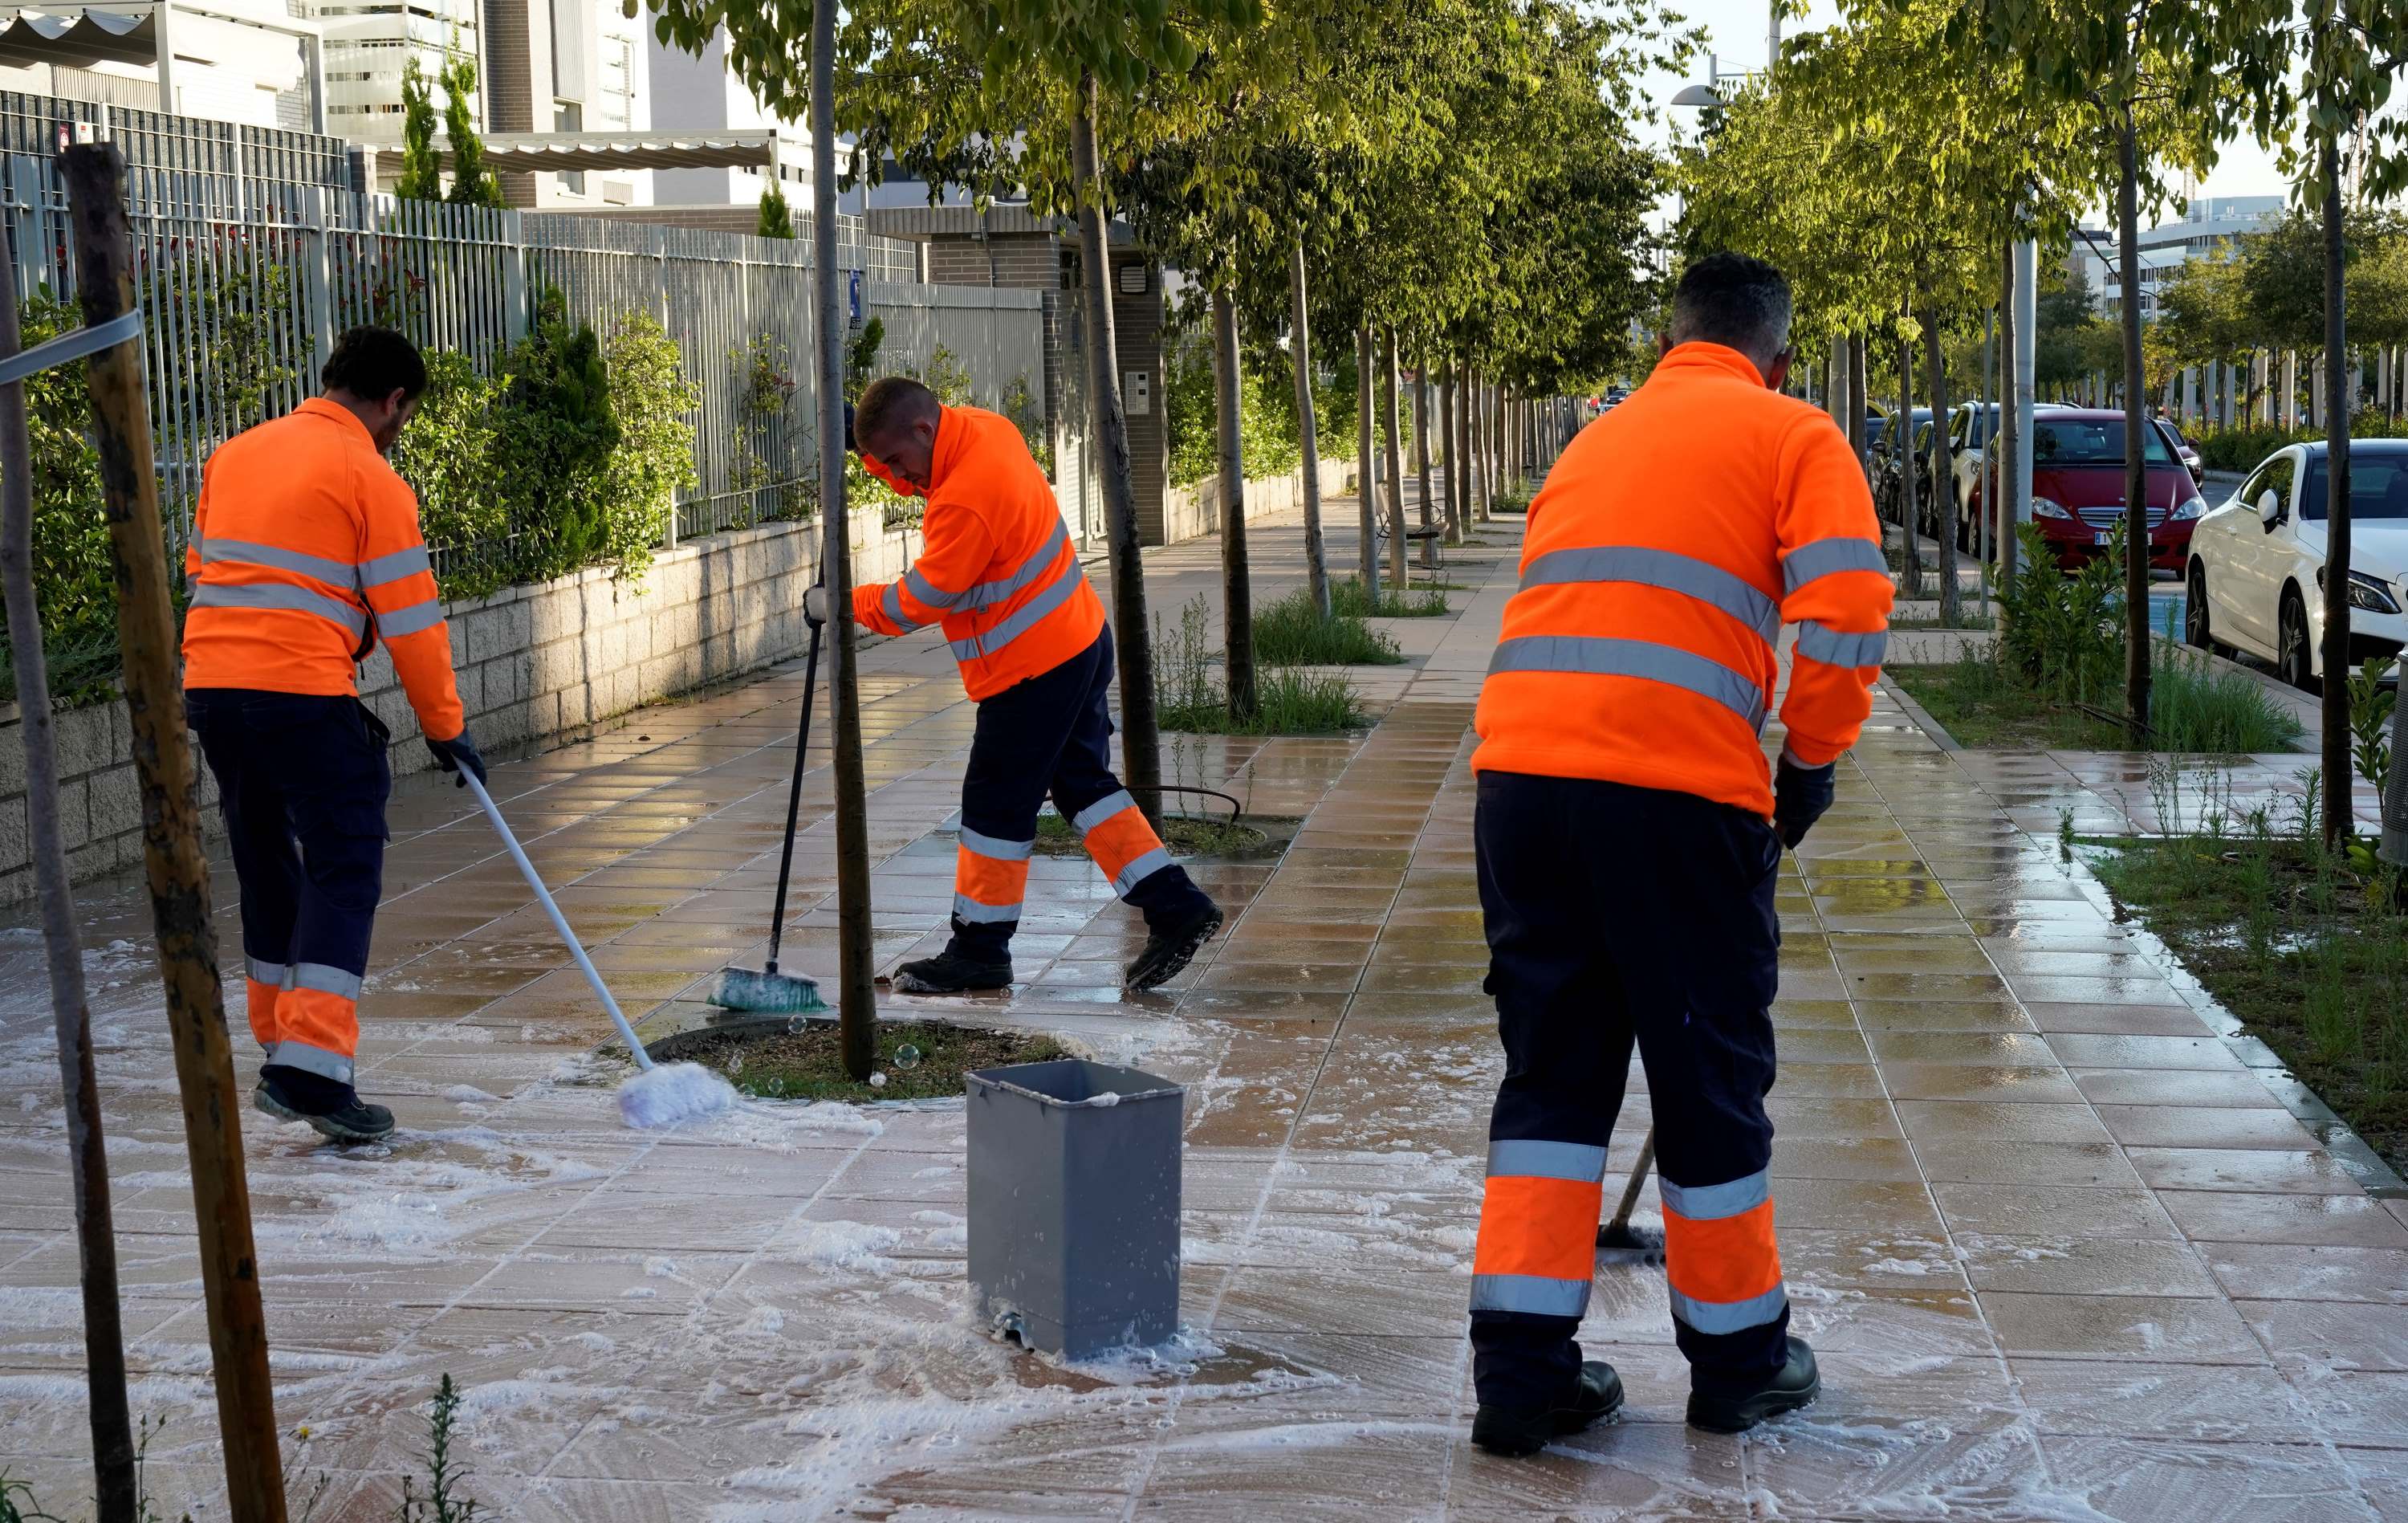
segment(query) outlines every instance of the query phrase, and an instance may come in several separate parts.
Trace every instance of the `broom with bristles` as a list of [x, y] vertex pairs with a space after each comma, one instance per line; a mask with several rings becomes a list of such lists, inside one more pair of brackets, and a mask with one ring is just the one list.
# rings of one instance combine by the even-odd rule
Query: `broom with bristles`
[[759, 970], [733, 967], [722, 970], [708, 997], [710, 1003], [731, 1010], [780, 1013], [810, 1013], [827, 1010], [813, 979], [779, 971], [779, 959], [790, 880], [816, 676], [822, 646], [823, 622], [811, 619], [806, 677], [792, 771], [784, 838], [765, 967]]

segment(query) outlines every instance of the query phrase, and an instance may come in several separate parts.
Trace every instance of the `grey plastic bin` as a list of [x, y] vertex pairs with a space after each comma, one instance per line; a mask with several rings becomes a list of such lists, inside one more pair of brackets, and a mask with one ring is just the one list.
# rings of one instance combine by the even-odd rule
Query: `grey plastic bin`
[[1119, 1346], [1157, 1344], [1175, 1333], [1178, 1317], [1183, 1091], [1181, 1086], [1134, 1069], [1068, 1058], [968, 1072], [968, 1273], [981, 1315], [999, 1332], [1016, 1333], [1026, 1346], [1077, 1359]]

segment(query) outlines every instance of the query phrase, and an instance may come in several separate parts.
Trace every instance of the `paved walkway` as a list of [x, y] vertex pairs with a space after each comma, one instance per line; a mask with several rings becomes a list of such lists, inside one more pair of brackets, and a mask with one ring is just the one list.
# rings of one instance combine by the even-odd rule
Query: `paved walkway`
[[[708, 1128], [655, 1137], [621, 1130], [595, 1048], [606, 1027], [483, 827], [432, 777], [404, 785], [366, 1009], [362, 1084], [401, 1117], [389, 1149], [330, 1150], [301, 1128], [251, 1125], [248, 1150], [280, 1402], [294, 1475], [329, 1477], [318, 1520], [388, 1517], [424, 1446], [423, 1402], [446, 1372], [468, 1389], [460, 1444], [484, 1513], [528, 1519], [782, 1520], [824, 1517], [1880, 1517], [2221, 1519], [2408, 1517], [2408, 1223], [2302, 1128], [2201, 993], [2055, 851], [2054, 781], [2024, 793], [1937, 748], [1885, 701], [1842, 775], [1840, 805], [1784, 872], [1776, 1194], [1799, 1328], [1823, 1353], [1827, 1395], [1813, 1410], [1736, 1441], [1689, 1431], [1659, 1270], [1602, 1268], [1586, 1337], [1630, 1387], [1626, 1417], [1518, 1464], [1470, 1450], [1464, 1304], [1496, 1050], [1472, 883], [1469, 718], [1513, 570], [1510, 524], [1456, 557], [1457, 616], [1396, 625], [1412, 662], [1359, 674], [1380, 724], [1345, 739], [1185, 741], [1176, 769], [1305, 822], [1283, 860], [1198, 866], [1236, 914], [1211, 955], [1159, 995], [1124, 998], [1115, 983], [1136, 928], [1082, 863], [1039, 860], [1016, 990], [976, 1016], [1054, 1030], [1188, 1084], [1183, 1338], [1154, 1356], [1068, 1368], [1009, 1351], [971, 1325], [965, 1287], [961, 1108], [753, 1105]], [[720, 964], [759, 956], [799, 674], [792, 668], [495, 772], [498, 793], [620, 991], [657, 1029]], [[210, 1497], [213, 1433], [181, 1133], [139, 898], [119, 884], [85, 895], [138, 1411], [155, 1423], [150, 1477], [164, 1512]], [[21, 926], [0, 932], [0, 1458], [69, 1516], [85, 1507], [75, 1260], [37, 948]], [[972, 714], [933, 636], [880, 644], [863, 661], [881, 955], [896, 959], [936, 936], [949, 897], [951, 814]], [[810, 791], [796, 963], [832, 973], [825, 775]], [[1215, 580], [1215, 543], [1150, 555], [1150, 598], [1164, 618]], [[1274, 525], [1254, 540], [1264, 590], [1294, 582], [1298, 537]], [[1648, 1113], [1635, 1092], [1612, 1154], [1627, 1168]]]

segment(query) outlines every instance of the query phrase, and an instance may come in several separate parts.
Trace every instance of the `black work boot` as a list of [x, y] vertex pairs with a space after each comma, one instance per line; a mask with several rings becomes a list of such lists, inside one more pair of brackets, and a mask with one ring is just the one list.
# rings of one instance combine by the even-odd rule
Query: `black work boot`
[[1125, 971], [1125, 988], [1140, 991], [1154, 988], [1177, 975], [1222, 926], [1226, 917], [1219, 906], [1207, 899], [1202, 907], [1177, 922], [1153, 929], [1144, 947]]
[[1488, 1453], [1507, 1457], [1524, 1457], [1537, 1452], [1553, 1439], [1579, 1431], [1617, 1412], [1624, 1402], [1623, 1386], [1612, 1367], [1602, 1361], [1584, 1361], [1573, 1387], [1563, 1403], [1551, 1409], [1512, 1409], [1486, 1404], [1479, 1405], [1471, 1430], [1471, 1441]]
[[288, 1066], [270, 1065], [264, 1067], [252, 1098], [254, 1108], [279, 1120], [305, 1122], [327, 1138], [342, 1142], [369, 1142], [382, 1140], [393, 1132], [395, 1122], [389, 1109], [362, 1101], [351, 1085]]
[[1754, 1391], [1723, 1394], [1694, 1387], [1687, 1408], [1688, 1424], [1717, 1433], [1740, 1433], [1769, 1418], [1805, 1406], [1819, 1395], [1819, 1374], [1813, 1351], [1801, 1338], [1787, 1337], [1788, 1358], [1784, 1368]]
[[899, 992], [946, 994], [1008, 989], [1013, 975], [1009, 958], [988, 959], [966, 955], [950, 947], [939, 955], [902, 964], [892, 977], [893, 987]]

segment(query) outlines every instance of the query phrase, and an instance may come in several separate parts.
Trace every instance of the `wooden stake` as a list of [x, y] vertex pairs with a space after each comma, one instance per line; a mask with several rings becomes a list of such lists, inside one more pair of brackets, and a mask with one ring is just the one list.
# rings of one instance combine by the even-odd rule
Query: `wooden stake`
[[[89, 1416], [94, 1449], [96, 1516], [104, 1523], [135, 1523], [137, 1505], [135, 1444], [130, 1420], [108, 1176], [84, 979], [60, 821], [58, 769], [43, 642], [32, 568], [32, 486], [29, 431], [23, 384], [0, 385], [0, 583], [4, 583], [26, 770], [27, 830], [46, 952], [66, 1117], [87, 1356]], [[14, 356], [22, 346], [14, 263], [0, 249], [0, 357]]]
[[[139, 340], [130, 340], [93, 355], [86, 365], [119, 598], [119, 627], [135, 759], [142, 795], [145, 862], [192, 1170], [202, 1272], [232, 1519], [238, 1523], [283, 1523], [286, 1514], [233, 1065], [217, 965], [193, 754], [182, 711], [177, 621], [171, 602]], [[84, 324], [97, 327], [134, 308], [133, 264], [122, 162], [113, 144], [70, 146], [59, 157], [75, 245], [76, 279]]]

